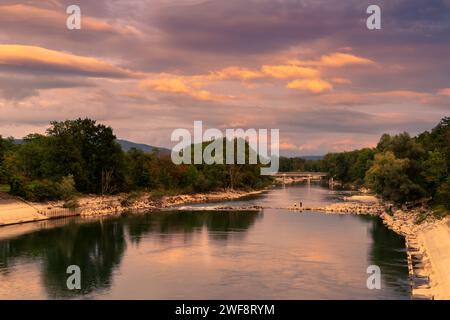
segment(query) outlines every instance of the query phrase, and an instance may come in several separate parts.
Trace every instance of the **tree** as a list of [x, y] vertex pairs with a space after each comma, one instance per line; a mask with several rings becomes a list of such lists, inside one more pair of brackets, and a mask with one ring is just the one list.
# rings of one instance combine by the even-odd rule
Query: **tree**
[[388, 151], [376, 155], [373, 164], [367, 173], [365, 178], [367, 185], [384, 199], [392, 201], [396, 203], [403, 203], [407, 201], [418, 199], [424, 195], [424, 191], [422, 187], [416, 184], [409, 179], [407, 172], [409, 165], [409, 159], [397, 159], [392, 151]]
[[9, 178], [8, 166], [7, 163], [8, 161], [6, 160], [11, 154], [14, 150], [15, 146], [13, 138], [8, 138], [4, 139], [0, 134], [0, 184], [7, 183]]
[[149, 188], [153, 187], [151, 174], [149, 164], [152, 160], [153, 155], [147, 154], [140, 150], [133, 148], [127, 152], [126, 157], [127, 169], [130, 187], [139, 189], [144, 188]]
[[448, 170], [446, 160], [443, 154], [439, 151], [429, 151], [427, 160], [422, 163], [423, 170], [422, 174], [428, 184], [429, 188], [431, 188], [431, 193], [434, 194], [438, 187], [445, 181], [448, 176]]
[[79, 119], [75, 120], [69, 120], [62, 122], [51, 122], [51, 126], [47, 131], [50, 143], [49, 147], [51, 162], [55, 169], [54, 175], [62, 177], [71, 174], [74, 176], [77, 189], [82, 192], [88, 192], [99, 193], [105, 190], [106, 183], [108, 192], [121, 190], [125, 182], [125, 161], [123, 152], [114, 135], [111, 127], [99, 124], [95, 121], [90, 119]]

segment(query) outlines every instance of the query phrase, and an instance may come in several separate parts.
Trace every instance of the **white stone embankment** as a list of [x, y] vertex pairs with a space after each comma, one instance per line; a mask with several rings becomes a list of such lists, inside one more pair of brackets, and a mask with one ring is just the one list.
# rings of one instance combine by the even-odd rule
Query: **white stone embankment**
[[[192, 194], [169, 196], [165, 196], [160, 199], [156, 200], [152, 198], [150, 193], [141, 193], [129, 200], [125, 204], [123, 200], [127, 198], [128, 194], [124, 194], [113, 196], [84, 196], [77, 199], [79, 206], [76, 211], [82, 216], [91, 216], [114, 215], [121, 214], [125, 212], [148, 211], [155, 211], [184, 204], [211, 202], [214, 201], [228, 201], [259, 194], [265, 191], [247, 191], [227, 190], [227, 191], [204, 193]], [[34, 203], [26, 202], [20, 199], [11, 197], [2, 193], [0, 200], [0, 226], [21, 223], [38, 221], [48, 219], [46, 213], [58, 210], [63, 210], [63, 202]]]

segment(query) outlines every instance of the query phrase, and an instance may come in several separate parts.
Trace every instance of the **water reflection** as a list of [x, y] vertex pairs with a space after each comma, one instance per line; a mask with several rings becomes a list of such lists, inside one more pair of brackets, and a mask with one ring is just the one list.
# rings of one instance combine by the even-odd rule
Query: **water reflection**
[[[147, 298], [151, 299], [178, 298], [254, 299], [355, 298], [408, 298], [406, 257], [403, 239], [384, 227], [380, 219], [367, 216], [338, 216], [317, 214], [296, 214], [274, 209], [263, 212], [237, 212], [183, 211], [124, 216], [91, 220], [75, 219], [63, 225], [55, 223], [55, 227], [31, 232], [0, 241], [0, 298], [21, 297], [28, 286], [17, 283], [31, 281], [20, 275], [35, 274], [28, 269], [38, 268], [39, 281], [28, 289], [32, 298]], [[300, 199], [307, 205], [334, 202], [344, 194], [312, 186], [307, 186], [273, 190], [263, 196], [245, 201], [258, 205], [271, 203], [275, 206]], [[369, 264], [379, 265], [382, 271], [383, 290], [376, 292], [365, 287], [366, 269]], [[69, 291], [66, 287], [66, 268], [73, 264], [81, 267], [82, 291]]]
[[[232, 234], [241, 235], [262, 215], [257, 212], [170, 212], [157, 214], [133, 215], [117, 218], [103, 219], [90, 223], [80, 223], [72, 222], [65, 226], [27, 234], [11, 239], [0, 241], [0, 272], [6, 274], [16, 261], [25, 259], [29, 262], [39, 260], [42, 264], [42, 280], [49, 298], [62, 298], [88, 294], [96, 290], [101, 291], [107, 289], [111, 286], [114, 269], [120, 265], [126, 246], [125, 232], [128, 232], [130, 242], [138, 245], [147, 234], [156, 234], [163, 238], [180, 233], [185, 233], [187, 242], [190, 234], [201, 231], [205, 226], [213, 240], [225, 240]], [[69, 265], [78, 265], [82, 271], [81, 283], [82, 291], [73, 291], [67, 290], [66, 283], [67, 277], [66, 270]]]
[[[52, 298], [60, 298], [87, 294], [95, 290], [101, 290], [109, 287], [114, 268], [119, 265], [126, 247], [123, 225], [119, 219], [111, 219], [109, 220], [86, 224], [71, 223], [66, 226], [23, 235], [17, 238], [0, 242], [0, 263], [1, 269], [6, 269], [19, 258], [29, 260], [39, 259], [41, 263], [42, 281], [46, 289], [50, 289], [48, 296]], [[67, 275], [66, 270], [69, 265], [77, 265], [82, 269], [81, 285], [82, 291], [68, 291], [66, 285]]]
[[371, 246], [370, 247], [369, 258], [372, 264], [380, 267], [382, 273], [382, 277], [385, 283], [392, 286], [402, 292], [409, 293], [409, 284], [408, 280], [405, 276], [408, 272], [406, 247], [404, 238], [385, 227], [381, 219], [375, 218], [368, 216], [357, 216], [362, 220], [369, 222], [369, 230], [372, 240]]

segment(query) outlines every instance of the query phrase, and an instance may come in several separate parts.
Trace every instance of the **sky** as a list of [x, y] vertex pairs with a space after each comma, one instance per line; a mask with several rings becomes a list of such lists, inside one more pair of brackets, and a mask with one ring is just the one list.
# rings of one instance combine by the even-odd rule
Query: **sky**
[[[288, 156], [315, 155], [375, 146], [381, 134], [407, 131], [413, 135], [432, 128], [445, 116], [450, 116], [450, 0], [211, 0], [34, 0], [22, 1], [0, 0], [0, 135], [19, 138], [31, 133], [45, 133], [50, 121], [90, 117], [111, 126], [118, 138], [169, 148], [176, 144], [170, 140], [172, 131], [178, 128], [192, 129], [194, 120], [202, 120], [205, 128], [280, 129], [280, 153]], [[366, 28], [367, 8], [371, 3], [381, 7], [381, 30], [370, 30]], [[74, 3], [81, 8], [81, 30], [68, 30], [66, 8]]]

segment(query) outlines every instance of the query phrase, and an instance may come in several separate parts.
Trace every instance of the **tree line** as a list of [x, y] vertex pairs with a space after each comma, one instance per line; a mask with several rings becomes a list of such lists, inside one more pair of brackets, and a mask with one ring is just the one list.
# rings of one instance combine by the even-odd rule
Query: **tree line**
[[[31, 134], [25, 137], [22, 144], [16, 144], [12, 138], [0, 138], [0, 185], [8, 185], [11, 193], [35, 201], [70, 198], [75, 193], [110, 194], [143, 190], [162, 193], [201, 192], [228, 189], [257, 189], [269, 185], [272, 181], [270, 177], [260, 175], [260, 165], [228, 165], [224, 164], [206, 165], [174, 165], [169, 155], [164, 155], [155, 150], [149, 153], [134, 148], [125, 153], [118, 143], [111, 127], [100, 124], [90, 118], [51, 123], [45, 135]], [[407, 133], [392, 135], [384, 134], [376, 147], [340, 153], [329, 153], [320, 160], [305, 160], [301, 158], [280, 157], [280, 171], [322, 171], [347, 186], [370, 188], [384, 199], [400, 204], [427, 199], [434, 205], [450, 209], [450, 118], [446, 117], [433, 129], [412, 137]], [[202, 148], [212, 142], [204, 142]], [[248, 157], [249, 148], [247, 143], [246, 152]]]
[[[17, 145], [12, 138], [0, 138], [0, 184], [8, 185], [12, 194], [36, 201], [41, 201], [70, 198], [75, 193], [108, 194], [136, 191], [153, 191], [166, 194], [171, 193], [179, 193], [202, 192], [232, 188], [237, 189], [258, 189], [270, 184], [271, 178], [260, 176], [260, 165], [174, 165], [169, 155], [164, 155], [155, 150], [150, 154], [134, 148], [125, 153], [117, 142], [112, 128], [90, 119], [78, 119], [51, 123], [45, 134], [30, 134], [23, 139], [23, 143]], [[204, 148], [209, 143], [203, 143]]]
[[297, 158], [290, 158], [280, 159], [280, 168], [284, 171], [319, 171], [328, 172], [329, 176], [339, 181], [346, 186], [361, 187], [367, 187], [386, 200], [399, 204], [412, 203], [427, 199], [435, 206], [450, 209], [450, 117], [444, 117], [439, 124], [430, 131], [424, 132], [414, 137], [405, 132], [397, 135], [383, 134], [376, 147], [340, 153], [328, 153], [322, 160], [308, 161]]

